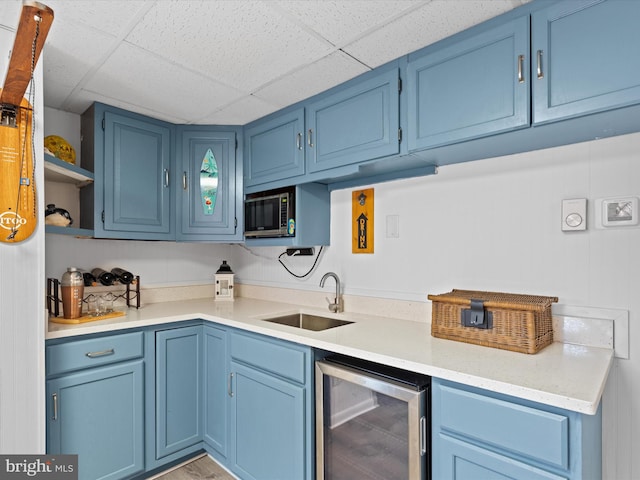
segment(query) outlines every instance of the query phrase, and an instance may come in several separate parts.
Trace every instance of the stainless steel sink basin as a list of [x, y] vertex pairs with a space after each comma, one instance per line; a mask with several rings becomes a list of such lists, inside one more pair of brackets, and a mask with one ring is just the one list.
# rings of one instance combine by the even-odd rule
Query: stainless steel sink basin
[[333, 318], [301, 313], [296, 313], [262, 319], [266, 321], [314, 331], [321, 331], [340, 326], [349, 324], [353, 322]]

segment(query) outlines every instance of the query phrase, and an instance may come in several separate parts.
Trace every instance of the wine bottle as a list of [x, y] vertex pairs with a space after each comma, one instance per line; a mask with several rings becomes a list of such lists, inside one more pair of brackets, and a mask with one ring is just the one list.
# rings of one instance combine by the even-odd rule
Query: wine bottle
[[95, 276], [91, 273], [83, 270], [82, 272], [84, 284], [84, 286], [96, 286], [97, 284], [97, 280]]
[[121, 268], [114, 268], [110, 271], [120, 283], [124, 284], [128, 284], [132, 283], [134, 279], [134, 275], [130, 272]]
[[110, 272], [104, 270], [100, 268], [94, 268], [91, 272], [94, 277], [103, 285], [108, 286], [113, 285], [116, 279], [114, 275]]

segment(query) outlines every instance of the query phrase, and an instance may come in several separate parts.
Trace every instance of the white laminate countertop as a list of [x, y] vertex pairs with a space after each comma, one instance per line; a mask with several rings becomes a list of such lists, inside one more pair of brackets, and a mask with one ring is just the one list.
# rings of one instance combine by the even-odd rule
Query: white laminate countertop
[[[75, 325], [65, 325], [50, 322], [46, 338], [52, 339], [157, 325], [186, 320], [201, 319], [318, 348], [361, 358], [565, 409], [592, 415], [596, 413], [614, 356], [613, 349], [588, 347], [556, 342], [533, 355], [518, 353], [431, 337], [429, 323], [418, 322], [346, 312], [334, 315], [327, 310], [241, 297], [232, 302], [217, 302], [211, 299], [200, 299], [150, 304], [138, 309], [127, 309], [127, 316]], [[354, 321], [352, 324], [317, 332], [266, 322], [261, 319], [292, 312], [311, 313]]]

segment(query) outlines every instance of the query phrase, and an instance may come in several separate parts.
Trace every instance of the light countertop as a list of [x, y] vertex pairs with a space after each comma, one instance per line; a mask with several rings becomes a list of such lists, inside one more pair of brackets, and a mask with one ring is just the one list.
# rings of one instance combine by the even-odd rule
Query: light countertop
[[[404, 320], [347, 312], [334, 315], [327, 310], [241, 297], [232, 302], [216, 302], [210, 298], [150, 304], [138, 309], [127, 309], [127, 316], [75, 325], [64, 325], [50, 322], [46, 338], [52, 339], [157, 325], [186, 320], [201, 319], [322, 349], [353, 356], [561, 408], [591, 415], [596, 413], [614, 356], [613, 349], [589, 347], [556, 342], [533, 355], [518, 353], [431, 337], [429, 323]], [[266, 322], [261, 319], [292, 312], [303, 312], [335, 317], [355, 322], [348, 325], [317, 332]]]

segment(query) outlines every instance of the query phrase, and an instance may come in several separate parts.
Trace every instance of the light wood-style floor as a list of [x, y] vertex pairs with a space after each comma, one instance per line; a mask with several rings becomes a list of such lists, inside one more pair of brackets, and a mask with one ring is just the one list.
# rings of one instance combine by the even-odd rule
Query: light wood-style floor
[[207, 455], [206, 455], [167, 473], [154, 477], [157, 480], [214, 480], [236, 480], [236, 478], [219, 465]]

